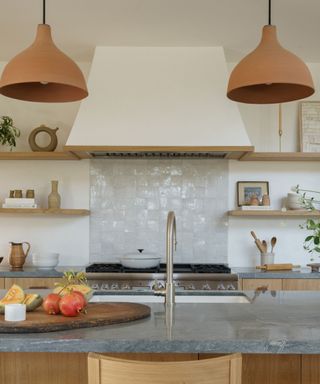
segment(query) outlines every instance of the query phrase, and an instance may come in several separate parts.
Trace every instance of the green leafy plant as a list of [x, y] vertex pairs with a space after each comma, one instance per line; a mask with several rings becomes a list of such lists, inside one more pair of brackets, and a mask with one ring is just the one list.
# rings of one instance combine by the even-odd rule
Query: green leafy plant
[[13, 119], [8, 116], [0, 116], [0, 142], [2, 145], [6, 145], [10, 146], [10, 150], [12, 151], [12, 148], [16, 146], [16, 140], [20, 135], [20, 130], [13, 125]]
[[318, 257], [320, 257], [320, 220], [318, 220], [308, 219], [305, 223], [304, 225], [300, 225], [301, 230], [302, 229], [307, 229], [308, 231], [312, 231], [312, 234], [307, 236], [304, 241], [304, 246], [303, 244], [304, 249], [308, 251], [308, 253], [312, 255], [311, 256], [310, 260], [314, 262], [314, 255], [318, 254]]
[[[320, 258], [320, 219], [307, 219], [303, 225], [299, 225], [301, 229], [305, 229], [312, 232], [312, 234], [308, 235], [304, 240], [303, 248], [311, 255], [310, 261], [314, 261], [314, 256], [316, 255]], [[300, 201], [304, 209], [312, 211], [316, 209], [315, 204], [319, 204], [320, 201], [316, 199], [312, 196], [308, 196], [308, 194], [320, 194], [320, 191], [301, 189], [298, 184], [297, 186], [291, 189], [300, 195]]]

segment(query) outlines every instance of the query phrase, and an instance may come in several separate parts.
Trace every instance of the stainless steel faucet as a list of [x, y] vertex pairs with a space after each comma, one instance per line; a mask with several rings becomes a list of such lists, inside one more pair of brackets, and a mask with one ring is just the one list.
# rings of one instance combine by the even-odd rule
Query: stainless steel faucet
[[175, 302], [175, 287], [173, 281], [173, 254], [176, 249], [177, 242], [176, 239], [176, 223], [175, 214], [173, 211], [169, 211], [167, 218], [166, 237], [166, 283], [164, 289], [156, 290], [154, 291], [156, 295], [161, 295], [165, 296], [165, 304], [169, 306], [173, 305]]

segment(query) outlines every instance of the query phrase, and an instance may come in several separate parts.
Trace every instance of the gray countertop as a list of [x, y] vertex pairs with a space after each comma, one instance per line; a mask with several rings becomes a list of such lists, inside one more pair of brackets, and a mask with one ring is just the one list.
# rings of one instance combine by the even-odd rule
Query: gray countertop
[[292, 271], [263, 271], [252, 268], [246, 267], [248, 268], [232, 268], [232, 272], [237, 274], [239, 278], [265, 279], [320, 279], [320, 273], [311, 272], [311, 268], [307, 267], [306, 268], [296, 269]]
[[[150, 318], [129, 323], [68, 331], [37, 334], [1, 334], [0, 352], [87, 352], [91, 351], [102, 352], [196, 352], [230, 353], [234, 352], [253, 353], [306, 354], [320, 354], [320, 292], [271, 292], [261, 293], [251, 304], [176, 304], [172, 318], [172, 328], [167, 320], [163, 304], [150, 304], [152, 314]], [[245, 292], [251, 300], [254, 296], [254, 292]]]
[[55, 269], [38, 269], [32, 266], [25, 266], [23, 271], [10, 271], [10, 266], [0, 266], [0, 278], [3, 277], [33, 278], [34, 277], [43, 278], [58, 277], [62, 277], [64, 271], [68, 271], [70, 270], [77, 271], [81, 271], [85, 269], [85, 267], [79, 266], [62, 266]]
[[[320, 273], [311, 273], [311, 268], [302, 268], [298, 270], [288, 271], [271, 272], [267, 272], [248, 267], [244, 268], [237, 268], [232, 268], [232, 272], [236, 274], [241, 278], [255, 278], [272, 279], [277, 278], [281, 279], [285, 278], [304, 279], [320, 279]], [[10, 271], [8, 266], [0, 266], [0, 277], [40, 277], [38, 278], [61, 277], [64, 271], [70, 270], [77, 271], [85, 271], [85, 266], [60, 266], [55, 269], [51, 270], [39, 270], [34, 267], [24, 267], [24, 271], [18, 271], [16, 272]]]

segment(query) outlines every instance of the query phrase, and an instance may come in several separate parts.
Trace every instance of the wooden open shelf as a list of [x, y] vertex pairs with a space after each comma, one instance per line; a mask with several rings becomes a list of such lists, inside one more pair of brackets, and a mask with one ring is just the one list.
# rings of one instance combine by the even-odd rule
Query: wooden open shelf
[[248, 152], [242, 156], [239, 160], [242, 161], [320, 161], [320, 153], [295, 152]]
[[41, 215], [62, 216], [88, 216], [90, 213], [90, 211], [86, 209], [52, 209], [32, 208], [0, 208], [0, 214], [22, 214]]
[[79, 157], [73, 153], [65, 151], [66, 152], [0, 152], [0, 160], [79, 160]]
[[277, 210], [259, 211], [255, 211], [232, 210], [230, 210], [232, 211], [228, 211], [228, 215], [234, 217], [294, 217], [292, 218], [297, 217], [297, 218], [301, 217], [305, 218], [312, 217], [319, 217], [320, 219], [320, 211], [318, 210], [314, 211], [300, 210], [289, 210], [285, 211]]

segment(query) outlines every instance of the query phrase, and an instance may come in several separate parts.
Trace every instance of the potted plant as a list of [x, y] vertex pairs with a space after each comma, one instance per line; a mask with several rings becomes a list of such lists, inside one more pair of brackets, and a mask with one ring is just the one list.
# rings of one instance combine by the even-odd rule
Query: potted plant
[[10, 151], [12, 151], [12, 148], [16, 146], [16, 140], [20, 135], [20, 130], [13, 125], [13, 119], [8, 116], [0, 116], [0, 143], [3, 145], [7, 145], [10, 147]]

